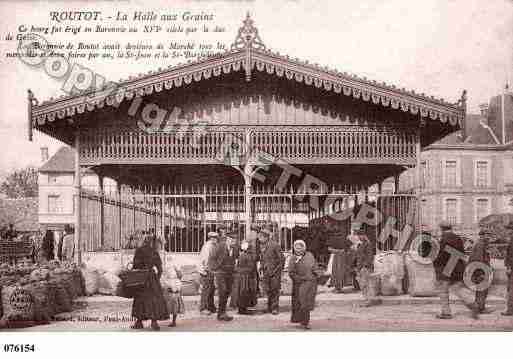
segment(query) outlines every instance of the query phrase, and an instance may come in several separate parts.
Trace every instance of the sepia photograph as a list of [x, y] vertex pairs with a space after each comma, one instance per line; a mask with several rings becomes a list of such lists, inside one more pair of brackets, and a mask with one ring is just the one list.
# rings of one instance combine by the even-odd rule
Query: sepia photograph
[[513, 323], [513, 61], [513, 1], [479, 1], [307, 1], [6, 1], [0, 1], [0, 147], [0, 344], [4, 353], [37, 352], [31, 340], [4, 343], [3, 334], [18, 334], [28, 339], [40, 333], [258, 332], [513, 332]]

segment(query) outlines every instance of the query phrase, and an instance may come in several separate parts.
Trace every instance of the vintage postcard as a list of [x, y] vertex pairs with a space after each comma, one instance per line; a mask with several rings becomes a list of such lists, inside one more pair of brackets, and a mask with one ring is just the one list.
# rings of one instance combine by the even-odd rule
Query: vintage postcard
[[[513, 1], [308, 1], [111, 1], [0, 1], [0, 147], [0, 334], [35, 332], [340, 332], [513, 331], [513, 124]], [[32, 352], [34, 346], [1, 341], [3, 352]]]

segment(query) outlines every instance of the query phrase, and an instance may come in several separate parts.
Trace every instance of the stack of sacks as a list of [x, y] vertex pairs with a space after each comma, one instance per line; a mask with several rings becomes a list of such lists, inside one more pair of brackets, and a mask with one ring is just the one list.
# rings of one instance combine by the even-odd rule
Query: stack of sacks
[[374, 273], [379, 276], [381, 294], [385, 296], [389, 296], [402, 294], [403, 290], [402, 284], [405, 273], [405, 267], [403, 255], [401, 253], [394, 251], [385, 251], [377, 254], [374, 259]]
[[0, 289], [1, 299], [0, 313], [3, 322], [15, 326], [30, 324], [35, 324], [48, 321], [56, 314], [71, 310], [71, 302], [77, 297], [84, 294], [82, 276], [75, 264], [67, 262], [52, 261], [43, 264], [33, 265], [20, 265], [16, 266], [2, 265], [0, 269]]

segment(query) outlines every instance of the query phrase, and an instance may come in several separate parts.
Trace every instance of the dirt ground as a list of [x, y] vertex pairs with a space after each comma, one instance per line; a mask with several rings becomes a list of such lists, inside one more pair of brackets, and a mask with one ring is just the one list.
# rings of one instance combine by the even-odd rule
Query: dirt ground
[[[369, 308], [362, 308], [356, 302], [336, 301], [321, 301], [311, 315], [312, 331], [513, 331], [513, 317], [504, 317], [499, 314], [504, 308], [503, 302], [493, 301], [489, 307], [493, 312], [482, 315], [479, 320], [472, 319], [468, 310], [461, 304], [452, 304], [454, 318], [450, 320], [442, 320], [434, 318], [440, 307], [432, 300], [424, 304], [405, 302], [405, 304], [387, 303]], [[167, 327], [168, 321], [161, 322], [162, 331], [190, 332], [195, 331], [302, 331], [297, 325], [290, 323], [290, 307], [287, 298], [282, 298], [280, 315], [263, 314], [262, 310], [265, 306], [265, 301], [260, 301], [253, 315], [244, 317], [231, 310], [230, 314], [234, 316], [234, 320], [226, 323], [217, 321], [215, 315], [201, 316], [195, 306], [187, 305], [187, 312], [178, 318], [178, 326], [174, 328]], [[130, 315], [131, 301], [106, 302], [99, 300], [77, 306], [73, 312], [61, 314], [58, 320], [46, 325], [20, 329], [14, 331], [130, 331]]]

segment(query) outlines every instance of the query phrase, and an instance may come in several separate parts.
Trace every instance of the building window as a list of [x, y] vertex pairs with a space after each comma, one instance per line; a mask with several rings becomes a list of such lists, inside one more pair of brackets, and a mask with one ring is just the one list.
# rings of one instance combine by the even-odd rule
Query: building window
[[60, 201], [60, 196], [58, 195], [49, 195], [48, 198], [48, 213], [59, 213], [61, 212]]
[[485, 198], [478, 198], [475, 203], [476, 217], [476, 221], [478, 221], [487, 216], [490, 214], [490, 203], [489, 199]]
[[457, 225], [458, 223], [458, 203], [457, 199], [453, 198], [448, 198], [450, 199], [445, 199], [445, 220], [452, 224], [453, 225]]
[[455, 187], [458, 185], [458, 181], [457, 170], [458, 165], [456, 160], [446, 160], [445, 163], [444, 173], [445, 175], [444, 181], [445, 185], [451, 187]]
[[48, 184], [57, 184], [58, 180], [58, 175], [52, 174], [48, 174]]
[[513, 213], [513, 197], [509, 198], [506, 197], [505, 200], [505, 212], [508, 213]]
[[488, 161], [477, 161], [476, 164], [476, 176], [475, 174], [476, 181], [475, 183], [476, 187], [488, 187], [489, 185], [489, 166]]

